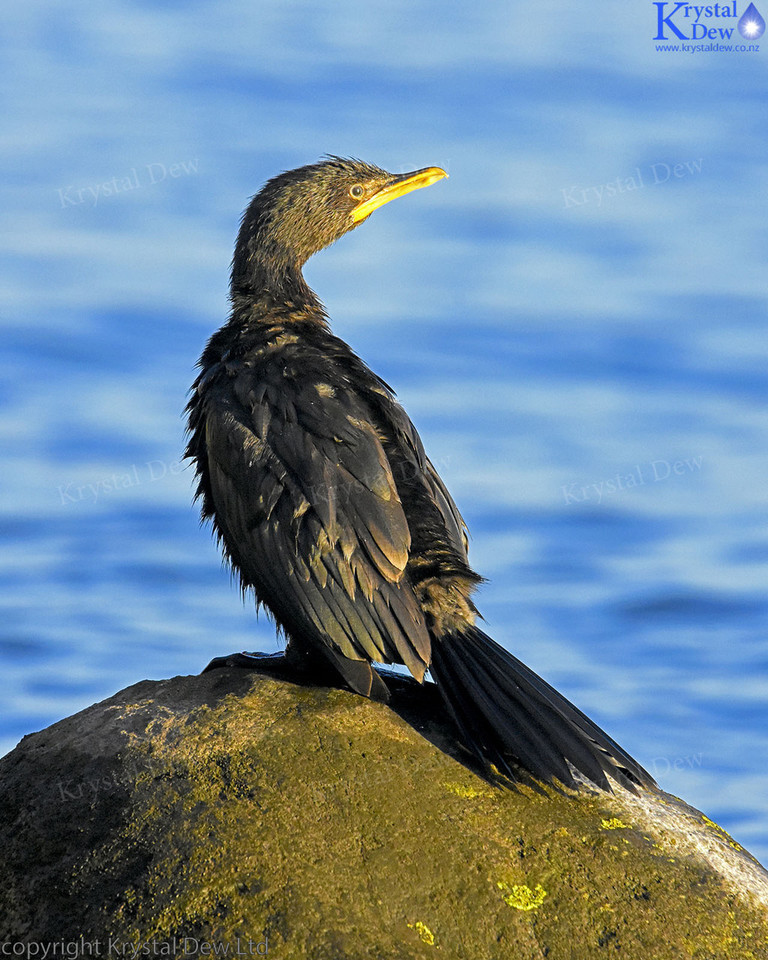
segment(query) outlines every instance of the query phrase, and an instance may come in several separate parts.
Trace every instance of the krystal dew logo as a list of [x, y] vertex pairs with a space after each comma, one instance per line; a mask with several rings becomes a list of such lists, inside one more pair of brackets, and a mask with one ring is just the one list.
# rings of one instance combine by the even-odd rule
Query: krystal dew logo
[[766, 24], [754, 3], [750, 3], [742, 15], [739, 15], [737, 0], [731, 3], [716, 3], [712, 5], [697, 5], [684, 2], [668, 2], [653, 2], [657, 10], [657, 33], [654, 40], [731, 40], [736, 30], [746, 40], [753, 41], [759, 39], [764, 33]]

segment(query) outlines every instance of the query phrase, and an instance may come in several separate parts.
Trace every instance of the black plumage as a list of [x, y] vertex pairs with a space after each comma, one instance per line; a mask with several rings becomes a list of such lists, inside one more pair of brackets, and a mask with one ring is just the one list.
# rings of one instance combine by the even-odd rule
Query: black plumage
[[359, 224], [381, 204], [446, 176], [436, 167], [397, 177], [369, 164], [334, 157], [275, 177], [254, 197], [243, 218], [232, 265], [230, 321], [208, 341], [188, 408], [190, 438], [186, 454], [196, 465], [203, 518], [211, 520], [225, 554], [247, 589], [269, 610], [288, 638], [289, 651], [323, 656], [355, 692], [386, 701], [387, 684], [371, 663], [403, 663], [420, 682], [429, 668], [468, 748], [483, 762], [513, 777], [520, 765], [538, 778], [574, 785], [571, 765], [601, 787], [609, 788], [606, 772], [626, 785], [653, 785], [653, 780], [625, 751], [555, 690], [477, 628], [472, 593], [481, 579], [469, 566], [464, 520], [427, 456], [415, 428], [388, 385], [330, 331], [325, 310], [302, 276], [305, 260]]

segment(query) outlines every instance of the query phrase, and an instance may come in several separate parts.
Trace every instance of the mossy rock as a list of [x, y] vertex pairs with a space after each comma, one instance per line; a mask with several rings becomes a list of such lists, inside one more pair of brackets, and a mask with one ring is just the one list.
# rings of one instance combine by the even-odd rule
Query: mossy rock
[[270, 956], [284, 960], [404, 960], [426, 958], [589, 960], [604, 955], [658, 960], [768, 958], [768, 874], [731, 838], [700, 813], [664, 793], [570, 792], [525, 785], [513, 790], [494, 788], [469, 768], [432, 690], [400, 681], [391, 709], [342, 690], [302, 686], [270, 675], [226, 668], [195, 676], [140, 684], [28, 738], [0, 762], [0, 921], [6, 940], [42, 955], [42, 944], [59, 943], [59, 956], [129, 957]]

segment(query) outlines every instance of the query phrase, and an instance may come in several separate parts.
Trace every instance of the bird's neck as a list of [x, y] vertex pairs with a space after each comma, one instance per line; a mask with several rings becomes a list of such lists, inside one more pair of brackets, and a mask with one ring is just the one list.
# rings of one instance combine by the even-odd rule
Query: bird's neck
[[233, 270], [230, 296], [233, 304], [233, 316], [247, 317], [250, 321], [263, 314], [265, 320], [272, 322], [278, 315], [283, 322], [290, 322], [293, 318], [304, 321], [315, 319], [324, 326], [328, 321], [321, 301], [308, 285], [303, 276], [300, 264], [288, 258], [261, 257], [253, 256], [248, 258], [247, 269]]

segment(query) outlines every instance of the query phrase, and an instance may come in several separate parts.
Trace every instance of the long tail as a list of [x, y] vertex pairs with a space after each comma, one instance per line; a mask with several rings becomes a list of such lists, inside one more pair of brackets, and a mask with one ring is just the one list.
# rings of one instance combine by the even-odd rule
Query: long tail
[[462, 632], [447, 635], [434, 642], [430, 671], [467, 745], [485, 765], [493, 764], [504, 774], [516, 780], [514, 766], [521, 766], [539, 779], [551, 782], [555, 777], [565, 786], [576, 787], [571, 765], [604, 790], [612, 790], [606, 774], [634, 792], [637, 785], [653, 788], [657, 785], [652, 777], [609, 736], [565, 698], [525, 665], [473, 625]]

